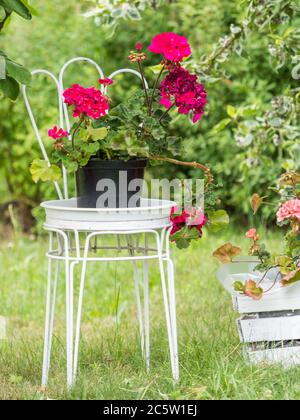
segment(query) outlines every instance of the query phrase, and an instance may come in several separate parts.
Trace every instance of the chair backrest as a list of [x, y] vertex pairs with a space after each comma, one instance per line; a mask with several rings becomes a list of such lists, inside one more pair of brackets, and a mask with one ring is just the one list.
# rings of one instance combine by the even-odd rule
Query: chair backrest
[[[42, 74], [50, 77], [55, 84], [57, 90], [58, 96], [59, 122], [60, 127], [70, 132], [71, 124], [67, 106], [64, 102], [63, 93], [65, 88], [64, 81], [65, 72], [71, 64], [81, 62], [88, 63], [95, 67], [101, 79], [105, 77], [102, 68], [94, 61], [88, 58], [82, 57], [77, 57], [70, 60], [63, 65], [58, 78], [52, 73], [46, 70], [34, 70], [32, 73], [33, 76]], [[40, 147], [43, 158], [46, 160], [49, 166], [51, 165], [47, 152], [30, 103], [27, 92], [27, 88], [24, 84], [22, 87], [22, 91], [26, 107], [36, 136]], [[68, 199], [69, 197], [68, 175], [66, 169], [62, 166], [63, 187], [63, 191], [58, 182], [54, 183], [59, 199]], [[120, 69], [107, 76], [111, 79], [113, 79], [120, 74], [125, 73], [129, 73], [135, 75], [141, 80], [141, 76], [139, 72], [131, 69]], [[107, 93], [107, 87], [102, 86], [101, 89], [103, 93]], [[71, 142], [71, 135], [69, 139]], [[146, 85], [148, 89], [147, 82]]]

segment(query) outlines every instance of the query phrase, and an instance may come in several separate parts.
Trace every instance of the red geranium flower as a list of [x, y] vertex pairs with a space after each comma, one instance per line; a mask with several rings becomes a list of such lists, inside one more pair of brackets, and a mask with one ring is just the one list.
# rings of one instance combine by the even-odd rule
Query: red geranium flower
[[149, 47], [149, 51], [150, 51], [156, 54], [162, 54], [167, 61], [175, 62], [179, 62], [191, 55], [191, 48], [186, 38], [175, 33], [161, 33], [163, 34], [156, 35], [153, 39]]
[[102, 85], [106, 86], [111, 85], [115, 82], [113, 80], [109, 78], [104, 78], [106, 79], [99, 79], [99, 84]]
[[178, 208], [172, 207], [170, 219], [172, 223], [172, 227], [171, 234], [172, 236], [182, 229], [187, 226], [191, 229], [196, 228], [199, 233], [199, 237], [202, 237], [203, 231], [202, 233], [202, 228], [206, 225], [207, 219], [205, 215], [201, 209], [196, 209], [194, 208], [190, 210], [185, 209], [180, 215], [178, 212]]
[[69, 133], [65, 131], [61, 128], [59, 128], [56, 126], [53, 127], [53, 128], [48, 131], [48, 135], [55, 140], [61, 139], [69, 136]]
[[101, 91], [93, 87], [89, 88], [85, 88], [75, 83], [72, 88], [66, 89], [64, 93], [65, 103], [69, 105], [74, 107], [73, 117], [79, 117], [85, 115], [93, 119], [98, 119], [103, 116], [107, 114], [109, 108], [106, 96], [103, 95]]
[[198, 80], [197, 76], [192, 74], [180, 66], [176, 66], [168, 75], [163, 81], [160, 88], [161, 92], [161, 104], [167, 108], [170, 108], [173, 104], [178, 108], [178, 112], [186, 115], [192, 112], [193, 116], [193, 122], [195, 123], [200, 120], [204, 113], [204, 109], [207, 102], [207, 94], [202, 84]]

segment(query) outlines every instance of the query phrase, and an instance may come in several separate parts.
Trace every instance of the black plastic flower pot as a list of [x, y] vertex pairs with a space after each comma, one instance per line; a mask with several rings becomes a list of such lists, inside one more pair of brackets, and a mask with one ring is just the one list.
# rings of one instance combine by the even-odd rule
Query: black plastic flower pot
[[77, 200], [77, 204], [79, 208], [125, 208], [140, 207], [140, 201], [144, 177], [144, 171], [147, 164], [147, 160], [131, 160], [127, 161], [115, 160], [104, 160], [92, 158], [87, 165], [76, 172]]

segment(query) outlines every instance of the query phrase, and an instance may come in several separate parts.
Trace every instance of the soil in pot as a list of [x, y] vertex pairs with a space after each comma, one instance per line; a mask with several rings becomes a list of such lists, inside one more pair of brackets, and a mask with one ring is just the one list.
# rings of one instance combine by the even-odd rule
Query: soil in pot
[[93, 158], [89, 162], [85, 167], [81, 168], [76, 172], [77, 204], [79, 208], [120, 208], [139, 207], [144, 177], [144, 171], [147, 164], [147, 160], [131, 160], [127, 161], [111, 160], [112, 161]]

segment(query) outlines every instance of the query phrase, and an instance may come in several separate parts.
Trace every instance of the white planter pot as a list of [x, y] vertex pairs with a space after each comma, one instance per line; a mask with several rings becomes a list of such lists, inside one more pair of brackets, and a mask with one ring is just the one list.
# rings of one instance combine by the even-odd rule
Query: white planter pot
[[[258, 281], [262, 278], [263, 274], [253, 271], [258, 262], [255, 258], [245, 257], [239, 257], [232, 263], [223, 265], [218, 272], [217, 276], [224, 287], [232, 295], [234, 310], [240, 313], [241, 317], [237, 321], [238, 329], [241, 341], [245, 346], [245, 355], [249, 358], [252, 363], [260, 363], [264, 362], [275, 363], [281, 363], [287, 367], [294, 365], [300, 365], [300, 282], [287, 287], [282, 287], [279, 283], [259, 301], [254, 300], [235, 292], [233, 288], [233, 283], [238, 280], [243, 281], [251, 279]], [[278, 272], [274, 271], [270, 272], [261, 285], [266, 290], [270, 289]]]

